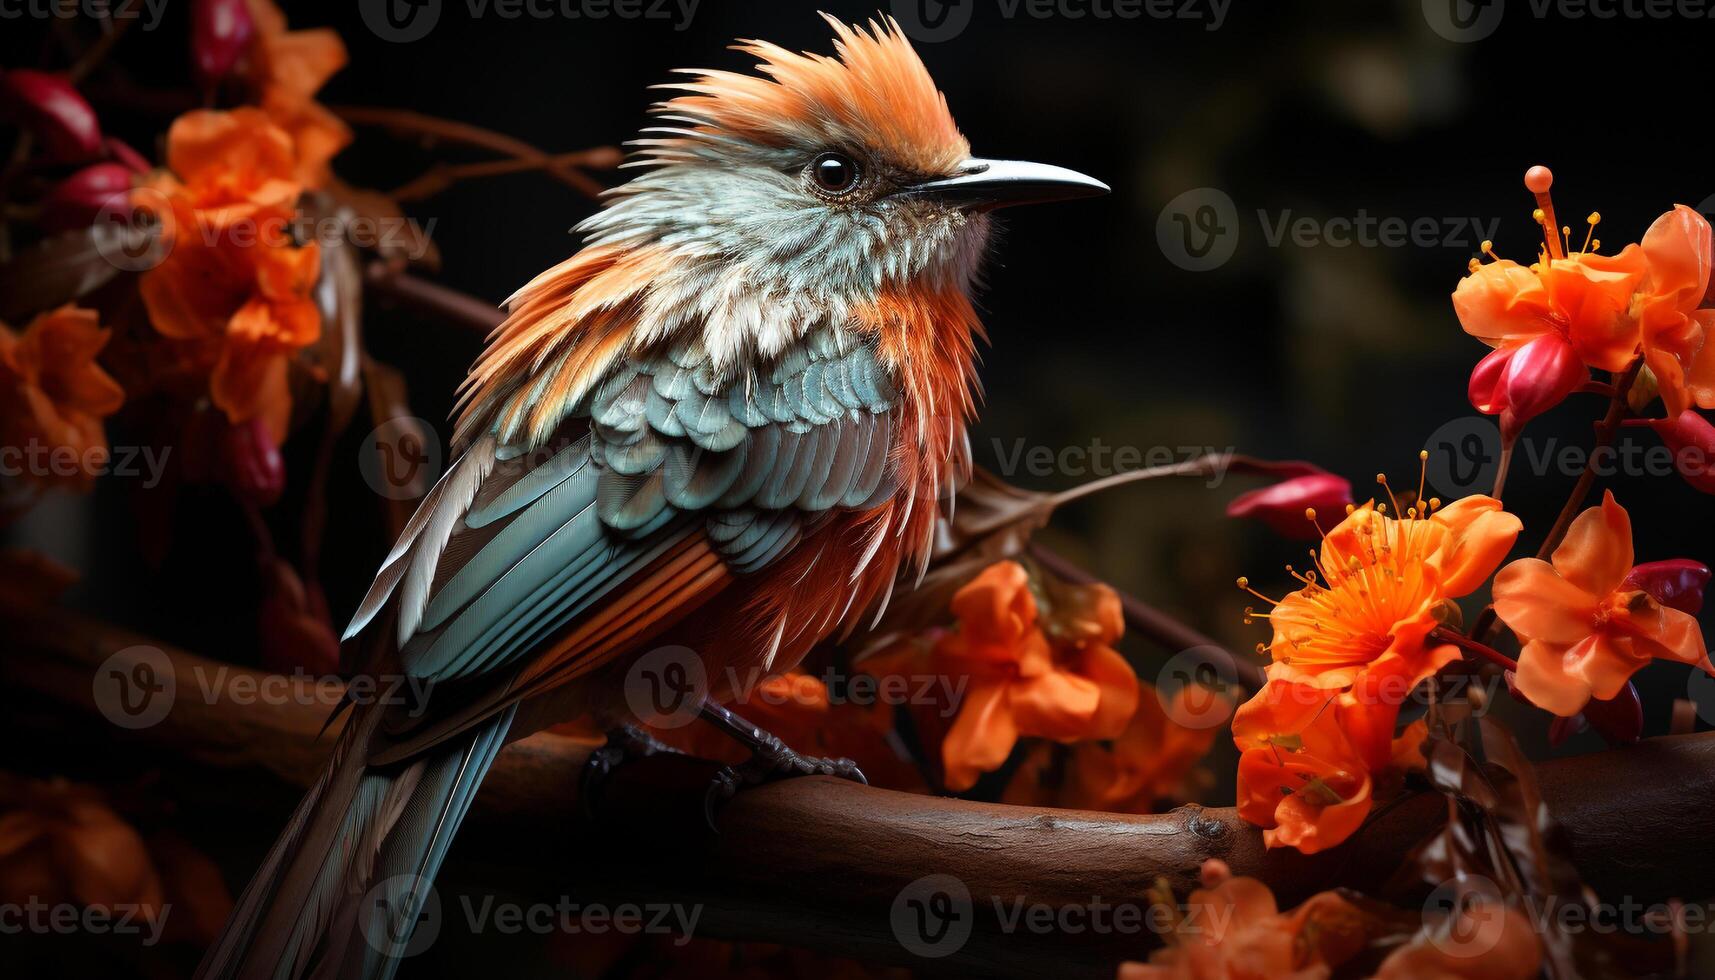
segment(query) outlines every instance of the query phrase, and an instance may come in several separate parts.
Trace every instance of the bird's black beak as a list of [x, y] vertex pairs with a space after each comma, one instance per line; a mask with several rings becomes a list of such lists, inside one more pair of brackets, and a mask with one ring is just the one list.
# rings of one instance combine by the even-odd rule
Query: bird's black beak
[[956, 176], [933, 179], [907, 187], [906, 193], [930, 195], [952, 204], [986, 210], [1016, 205], [1047, 202], [1104, 195], [1111, 191], [1107, 185], [1086, 175], [1061, 167], [1031, 162], [972, 158], [964, 162]]

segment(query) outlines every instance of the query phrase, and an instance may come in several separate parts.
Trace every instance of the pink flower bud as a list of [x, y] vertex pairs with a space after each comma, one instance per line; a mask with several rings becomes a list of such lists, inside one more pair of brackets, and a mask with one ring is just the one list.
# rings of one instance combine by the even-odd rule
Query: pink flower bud
[[1702, 607], [1705, 589], [1711, 578], [1710, 567], [1690, 559], [1669, 559], [1636, 565], [1626, 577], [1621, 588], [1643, 591], [1664, 606], [1696, 616]]
[[89, 104], [64, 76], [18, 68], [0, 75], [0, 109], [41, 140], [49, 155], [59, 160], [70, 161], [85, 159], [97, 154], [101, 147], [101, 132], [95, 113]]
[[1325, 472], [1319, 471], [1312, 474], [1294, 477], [1266, 487], [1244, 493], [1229, 503], [1226, 512], [1229, 517], [1259, 519], [1280, 535], [1289, 539], [1313, 540], [1319, 536], [1316, 525], [1307, 518], [1306, 511], [1312, 509], [1328, 516], [1335, 522], [1343, 518], [1345, 506], [1352, 503], [1351, 486], [1347, 479]]
[[1517, 348], [1503, 347], [1492, 351], [1481, 360], [1472, 371], [1468, 387], [1468, 394], [1471, 404], [1480, 412], [1487, 415], [1498, 415], [1508, 407], [1502, 382], [1506, 368]]
[[224, 79], [248, 49], [255, 30], [255, 24], [246, 0], [195, 0], [192, 6], [191, 50], [195, 75], [205, 87]]
[[241, 497], [263, 507], [270, 506], [278, 500], [284, 488], [285, 480], [284, 462], [271, 430], [263, 418], [257, 418], [231, 425], [225, 433], [223, 449], [225, 482]]
[[1500, 415], [1503, 435], [1515, 435], [1525, 422], [1557, 405], [1588, 379], [1588, 371], [1570, 343], [1556, 333], [1546, 333], [1518, 347], [1497, 349], [1480, 361], [1471, 376], [1467, 391], [1472, 404], [1481, 412]]
[[1687, 483], [1703, 493], [1715, 494], [1715, 426], [1694, 410], [1687, 410], [1674, 419], [1653, 419], [1644, 421], [1673, 452], [1675, 469]]
[[123, 202], [132, 185], [134, 173], [121, 164], [108, 162], [91, 165], [66, 178], [53, 188], [41, 201], [40, 226], [49, 233], [89, 227], [104, 207]]

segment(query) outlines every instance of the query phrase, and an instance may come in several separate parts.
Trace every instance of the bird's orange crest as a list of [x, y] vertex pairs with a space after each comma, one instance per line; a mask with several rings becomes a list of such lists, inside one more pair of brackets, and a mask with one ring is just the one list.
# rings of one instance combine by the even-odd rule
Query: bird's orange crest
[[[715, 70], [688, 70], [694, 80], [665, 87], [687, 92], [656, 107], [661, 115], [692, 122], [699, 137], [729, 135], [768, 146], [819, 145], [832, 141], [883, 149], [894, 158], [887, 162], [917, 174], [951, 173], [969, 154], [969, 144], [956, 127], [943, 96], [897, 23], [891, 17], [854, 27], [823, 14], [836, 33], [834, 56], [793, 52], [768, 41], [742, 40], [735, 49], [762, 59], [757, 67], [762, 76]], [[671, 156], [671, 141], [664, 141], [662, 156]]]

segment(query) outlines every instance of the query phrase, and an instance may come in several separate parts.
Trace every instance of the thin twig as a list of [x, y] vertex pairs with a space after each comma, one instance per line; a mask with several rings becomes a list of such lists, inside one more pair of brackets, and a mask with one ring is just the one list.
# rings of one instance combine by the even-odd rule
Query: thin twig
[[[592, 198], [599, 197], [606, 188], [574, 166], [553, 163], [549, 154], [522, 140], [478, 126], [410, 111], [382, 107], [340, 106], [331, 108], [340, 118], [354, 125], [376, 126], [433, 140], [444, 140], [480, 148], [537, 165], [555, 178]], [[618, 151], [608, 148], [615, 163], [619, 157]]]
[[600, 147], [539, 158], [515, 158], [458, 165], [439, 164], [388, 194], [398, 203], [418, 201], [442, 192], [462, 180], [535, 171], [552, 171], [560, 168], [585, 166], [597, 169], [611, 169], [618, 161], [618, 151], [611, 147]]
[[1458, 647], [1504, 669], [1516, 671], [1518, 667], [1517, 661], [1479, 641], [1445, 627], [1437, 627], [1430, 632], [1429, 636], [1431, 640], [1450, 644]]

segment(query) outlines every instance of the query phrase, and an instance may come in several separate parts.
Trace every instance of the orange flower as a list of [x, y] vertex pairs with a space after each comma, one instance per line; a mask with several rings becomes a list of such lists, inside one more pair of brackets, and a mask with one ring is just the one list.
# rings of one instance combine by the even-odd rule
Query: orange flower
[[1414, 507], [1403, 517], [1394, 517], [1370, 503], [1354, 509], [1324, 536], [1317, 562], [1321, 577], [1303, 576], [1304, 587], [1281, 600], [1268, 615], [1273, 631], [1271, 676], [1327, 688], [1350, 687], [1362, 672], [1379, 664], [1420, 682], [1457, 656], [1457, 650], [1428, 642], [1428, 634], [1438, 623], [1437, 612], [1444, 602], [1467, 595], [1484, 583], [1512, 546], [1523, 525], [1494, 499], [1479, 494], [1438, 509], [1431, 500], [1426, 517]]
[[1494, 589], [1494, 610], [1523, 642], [1517, 675], [1517, 688], [1538, 706], [1564, 717], [1576, 714], [1590, 698], [1607, 699], [1617, 695], [1632, 675], [1655, 657], [1685, 663], [1715, 674], [1695, 616], [1663, 605], [1647, 593], [1625, 584], [1634, 556], [1629, 516], [1608, 492], [1599, 507], [1589, 508], [1576, 518], [1549, 563], [1531, 557], [1514, 561], [1498, 574]]
[[[1089, 740], [1073, 746], [1063, 772], [1052, 772], [1052, 746], [1041, 745], [1020, 768], [1003, 798], [1008, 802], [1127, 813], [1154, 813], [1156, 800], [1182, 797], [1188, 777], [1208, 752], [1231, 710], [1231, 700], [1190, 684], [1175, 693], [1165, 707], [1159, 691], [1142, 681], [1136, 711], [1127, 727], [1111, 744]], [[1181, 720], [1209, 718], [1212, 723], [1188, 728]]]
[[1474, 266], [1453, 292], [1453, 305], [1465, 331], [1493, 348], [1518, 347], [1550, 332], [1569, 342], [1586, 365], [1608, 371], [1623, 371], [1635, 355], [1638, 330], [1627, 314], [1632, 295], [1646, 273], [1647, 263], [1642, 249], [1634, 243], [1613, 256], [1584, 252], [1557, 257], [1546, 254], [1528, 268], [1505, 258]]
[[336, 32], [330, 29], [289, 31], [284, 13], [270, 0], [248, 0], [258, 30], [250, 54], [248, 78], [264, 111], [288, 135], [295, 150], [295, 177], [304, 187], [323, 188], [331, 180], [329, 161], [351, 141], [351, 132], [344, 122], [313, 99], [322, 86], [347, 63], [347, 50]]
[[1649, 273], [1633, 302], [1646, 363], [1654, 374], [1669, 417], [1674, 419], [1694, 404], [1715, 409], [1715, 344], [1707, 343], [1709, 330], [1715, 323], [1715, 310], [1700, 309], [1709, 285], [1711, 262], [1711, 229], [1708, 221], [1695, 210], [1680, 204], [1654, 222], [1645, 235], [1641, 247], [1649, 262]]
[[1103, 585], [1057, 588], [1063, 608], [1046, 624], [1038, 623], [1038, 609], [1027, 571], [1015, 561], [1002, 561], [986, 569], [956, 593], [949, 605], [960, 626], [937, 642], [932, 657], [942, 674], [970, 679], [958, 716], [941, 744], [946, 783], [951, 790], [970, 789], [981, 772], [993, 771], [1005, 762], [1020, 736], [1038, 736], [1063, 742], [1116, 738], [1125, 728], [1138, 704], [1138, 682], [1131, 666], [1111, 645], [1124, 631], [1118, 596]]
[[1211, 858], [1203, 863], [1200, 876], [1203, 888], [1191, 891], [1182, 916], [1172, 904], [1172, 895], [1161, 896], [1156, 907], [1173, 911], [1173, 928], [1163, 934], [1167, 945], [1151, 954], [1149, 963], [1124, 963], [1118, 971], [1118, 980], [1214, 980], [1218, 978], [1280, 978], [1284, 980], [1320, 980], [1361, 952], [1380, 929], [1377, 920], [1334, 891], [1317, 893], [1292, 912], [1282, 913], [1271, 890], [1257, 879], [1232, 876], [1225, 862]]
[[[178, 117], [169, 129], [166, 162], [170, 174], [157, 174], [146, 186], [189, 209], [196, 220], [188, 225], [175, 220], [170, 226], [176, 247], [199, 238], [205, 241], [218, 232], [223, 235], [242, 225], [247, 235], [263, 231], [280, 236], [303, 189], [292, 174], [295, 166], [291, 139], [260, 110], [245, 106], [231, 111], [195, 110]], [[162, 220], [181, 218], [176, 211]], [[268, 229], [259, 226], [273, 221]]]
[[1461, 902], [1456, 915], [1426, 927], [1405, 944], [1394, 950], [1383, 962], [1372, 980], [1529, 980], [1540, 975], [1541, 944], [1529, 918], [1517, 909], [1509, 908], [1496, 901]]
[[107, 806], [98, 791], [61, 780], [42, 782], [0, 773], [0, 902], [20, 902], [30, 899], [51, 904], [71, 902], [94, 908], [142, 907], [152, 921], [163, 900], [162, 884], [139, 834]]
[[1353, 705], [1348, 696], [1309, 685], [1271, 679], [1256, 696], [1236, 711], [1232, 734], [1241, 754], [1237, 777], [1238, 811], [1243, 820], [1263, 828], [1266, 846], [1292, 846], [1305, 853], [1314, 853], [1344, 841], [1360, 824], [1371, 808], [1371, 777], [1367, 764], [1348, 736], [1342, 721]]
[[278, 443], [285, 439], [291, 407], [287, 365], [294, 354], [320, 337], [322, 316], [310, 294], [320, 274], [320, 247], [313, 241], [298, 248], [285, 231], [300, 189], [291, 176], [290, 140], [254, 108], [228, 112], [197, 111], [180, 118], [169, 131], [168, 161], [175, 175], [158, 179], [153, 187], [168, 196], [174, 243], [164, 262], [144, 274], [139, 288], [152, 323], [160, 334], [182, 342], [192, 362], [209, 372], [211, 399], [235, 424], [263, 417]]
[[96, 312], [68, 306], [37, 316], [20, 335], [0, 322], [0, 446], [31, 454], [34, 445], [51, 454], [45, 468], [25, 467], [25, 471], [45, 480], [64, 472], [76, 483], [85, 483], [105, 465], [108, 449], [102, 421], [120, 408], [125, 392], [95, 361], [110, 337], [108, 331], [99, 328]]

